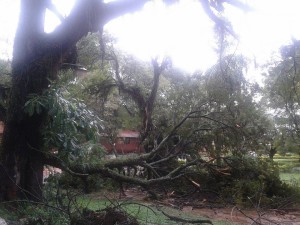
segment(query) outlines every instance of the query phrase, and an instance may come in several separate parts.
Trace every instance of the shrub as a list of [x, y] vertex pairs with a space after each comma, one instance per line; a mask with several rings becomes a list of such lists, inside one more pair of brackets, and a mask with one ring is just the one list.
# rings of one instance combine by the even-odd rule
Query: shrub
[[47, 179], [47, 184], [50, 185], [50, 183], [55, 183], [59, 184], [60, 187], [67, 190], [71, 188], [72, 189], [76, 189], [81, 190], [85, 193], [89, 193], [93, 191], [98, 191], [103, 188], [105, 184], [104, 180], [98, 175], [92, 175], [85, 177], [79, 177], [73, 176], [67, 173], [64, 172], [58, 176], [52, 176]]

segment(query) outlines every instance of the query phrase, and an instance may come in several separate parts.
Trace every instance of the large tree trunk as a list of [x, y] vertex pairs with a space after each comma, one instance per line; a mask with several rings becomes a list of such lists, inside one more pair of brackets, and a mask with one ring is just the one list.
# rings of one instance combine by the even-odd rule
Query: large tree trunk
[[1, 185], [0, 194], [0, 200], [10, 200], [18, 198], [23, 198], [40, 201], [42, 198], [42, 193], [43, 159], [43, 142], [42, 131], [47, 113], [46, 111], [30, 116], [24, 112], [24, 106], [26, 102], [32, 94], [40, 95], [49, 87], [49, 80], [55, 79], [58, 70], [69, 50], [76, 44], [78, 40], [89, 32], [95, 32], [104, 24], [114, 18], [128, 12], [134, 11], [142, 7], [147, 0], [137, 0], [115, 1], [111, 3], [104, 4], [102, 0], [78, 0], [75, 5], [70, 15], [52, 33], [48, 34], [44, 33], [44, 19], [46, 7], [50, 0], [21, 0], [20, 16], [19, 23], [15, 38], [14, 46], [12, 70], [12, 89], [7, 118], [4, 131], [3, 146], [1, 153], [1, 170], [0, 181]]
[[12, 89], [4, 135], [2, 158], [6, 174], [5, 186], [6, 190], [5, 198], [8, 200], [18, 197], [36, 200], [41, 200], [41, 191], [43, 171], [43, 165], [39, 157], [39, 152], [42, 148], [42, 142], [41, 129], [45, 116], [45, 112], [31, 116], [25, 114], [23, 109], [29, 94], [41, 94], [48, 85], [49, 67], [47, 63], [44, 63], [40, 57], [43, 53], [39, 52], [39, 47], [37, 44], [44, 34], [44, 18], [46, 7], [45, 1], [31, 0], [22, 0], [21, 7], [20, 20], [15, 39], [12, 66]]

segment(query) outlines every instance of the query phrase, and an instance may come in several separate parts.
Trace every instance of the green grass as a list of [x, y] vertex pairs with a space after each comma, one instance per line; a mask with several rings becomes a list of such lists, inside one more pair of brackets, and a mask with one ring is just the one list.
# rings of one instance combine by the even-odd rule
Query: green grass
[[300, 163], [298, 158], [282, 157], [281, 158], [277, 158], [273, 160], [278, 163], [279, 168], [280, 172], [280, 179], [284, 182], [288, 184], [296, 187], [300, 187], [300, 172], [299, 170], [295, 170], [295, 168], [300, 168]]
[[[130, 215], [138, 219], [139, 223], [143, 225], [178, 225], [183, 223], [177, 223], [170, 220], [165, 216], [164, 216], [160, 210], [162, 210], [169, 215], [170, 215], [182, 218], [191, 219], [203, 219], [207, 220], [207, 218], [200, 217], [202, 215], [196, 216], [191, 213], [185, 212], [169, 207], [161, 206], [159, 209], [155, 206], [149, 203], [134, 202], [128, 201], [119, 201], [99, 200], [92, 198], [88, 196], [83, 196], [78, 199], [78, 203], [83, 207], [86, 207], [92, 210], [99, 210], [103, 209], [108, 206], [113, 207], [119, 207], [125, 211]], [[218, 221], [213, 221], [213, 224], [218, 225], [230, 225], [233, 223]], [[187, 223], [184, 224], [188, 225]]]
[[298, 173], [289, 173], [283, 172], [281, 173], [280, 174], [280, 179], [284, 182], [293, 186], [297, 186], [300, 187], [300, 175], [299, 171]]
[[274, 159], [274, 163], [275, 161], [279, 166], [279, 167], [283, 166], [290, 167], [291, 170], [294, 167], [300, 167], [300, 164], [299, 159], [291, 159], [281, 158], [279, 159]]
[[279, 163], [284, 162], [282, 163], [286, 162], [299, 163], [299, 159], [293, 158], [294, 159], [284, 158], [276, 158], [278, 159], [274, 159], [274, 161]]

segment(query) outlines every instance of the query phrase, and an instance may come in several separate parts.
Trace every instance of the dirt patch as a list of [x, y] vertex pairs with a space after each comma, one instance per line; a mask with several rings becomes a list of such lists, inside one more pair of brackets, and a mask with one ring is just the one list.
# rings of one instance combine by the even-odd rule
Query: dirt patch
[[261, 224], [266, 225], [270, 224], [291, 225], [300, 225], [300, 210], [272, 210], [256, 212], [255, 210], [242, 210], [235, 207], [229, 208], [220, 208], [216, 209], [212, 208], [207, 208], [195, 209], [192, 207], [185, 207], [181, 210], [201, 216], [217, 221], [225, 221], [230, 222], [234, 224]]
[[[253, 209], [241, 209], [235, 206], [223, 206], [219, 204], [213, 204], [209, 201], [205, 199], [197, 199], [197, 203], [180, 199], [178, 200], [176, 197], [172, 196], [159, 201], [150, 200], [147, 196], [147, 193], [135, 188], [125, 190], [126, 196], [121, 196], [121, 200], [128, 199], [136, 201], [140, 201], [145, 204], [162, 205], [174, 208], [186, 213], [191, 214], [195, 216], [203, 217], [213, 221], [225, 221], [231, 224], [244, 225], [254, 224], [271, 225], [277, 224], [280, 225], [300, 225], [300, 208], [290, 209], [280, 209], [282, 210], [275, 209], [261, 210], [257, 211]], [[107, 196], [120, 199], [119, 193], [106, 193], [106, 197]]]

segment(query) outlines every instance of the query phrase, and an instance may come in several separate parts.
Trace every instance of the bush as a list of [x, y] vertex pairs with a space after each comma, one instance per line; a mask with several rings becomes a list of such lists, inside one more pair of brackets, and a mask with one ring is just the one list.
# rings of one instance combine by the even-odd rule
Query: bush
[[29, 205], [23, 209], [23, 213], [26, 218], [24, 221], [24, 225], [69, 225], [70, 223], [69, 216], [63, 212], [58, 208], [53, 208], [47, 205], [38, 205], [38, 207], [35, 205]]
[[99, 191], [103, 189], [118, 190], [116, 189], [120, 186], [117, 182], [110, 179], [104, 179], [99, 175], [90, 175], [86, 177], [79, 177], [73, 176], [67, 173], [63, 172], [62, 174], [51, 176], [46, 180], [47, 184], [46, 186], [54, 186], [52, 185], [58, 186], [62, 189], [66, 190], [73, 189], [79, 190], [86, 194], [89, 193]]
[[17, 203], [13, 202], [6, 203], [1, 205], [0, 212], [1, 217], [5, 219], [8, 224], [23, 225], [69, 225], [70, 223], [69, 216], [60, 208], [55, 204], [44, 202], [36, 203], [28, 201], [23, 201]]

